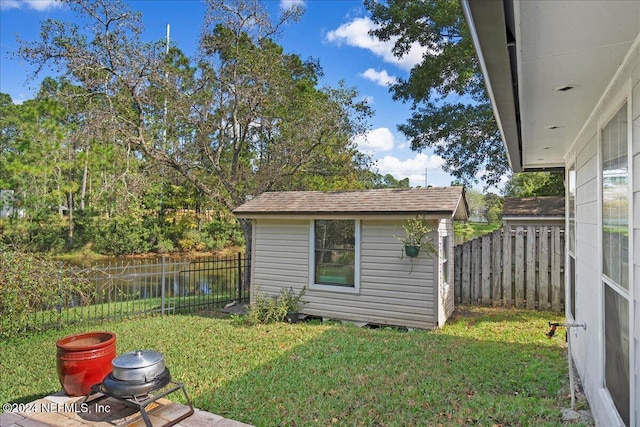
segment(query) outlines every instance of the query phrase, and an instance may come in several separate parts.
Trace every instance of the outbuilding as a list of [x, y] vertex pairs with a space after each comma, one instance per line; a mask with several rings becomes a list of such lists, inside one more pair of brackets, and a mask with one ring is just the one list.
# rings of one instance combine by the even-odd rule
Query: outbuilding
[[[252, 220], [251, 264], [251, 299], [255, 299], [256, 294], [277, 295], [284, 289], [298, 292], [306, 286], [302, 311], [306, 315], [350, 321], [363, 324], [403, 326], [410, 328], [431, 329], [443, 324], [454, 309], [453, 262], [453, 219], [467, 220], [468, 210], [463, 186], [407, 189], [384, 189], [357, 191], [289, 191], [264, 193], [233, 210], [238, 217]], [[404, 224], [417, 218], [424, 219], [432, 230], [428, 236], [436, 249], [434, 253], [421, 252], [413, 258], [403, 252]]]
[[509, 226], [515, 227], [520, 226], [560, 226], [564, 228], [565, 222], [565, 200], [563, 196], [538, 196], [534, 197], [524, 197], [520, 198], [512, 197], [506, 197], [504, 201], [502, 218], [504, 227]]

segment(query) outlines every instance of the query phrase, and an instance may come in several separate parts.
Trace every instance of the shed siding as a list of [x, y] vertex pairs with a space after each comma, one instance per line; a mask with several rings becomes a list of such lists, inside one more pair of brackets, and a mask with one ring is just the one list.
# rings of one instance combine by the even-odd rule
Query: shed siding
[[252, 286], [252, 298], [255, 291], [274, 295], [280, 293], [281, 289], [291, 287], [295, 290], [299, 290], [308, 282], [309, 242], [309, 222], [304, 220], [291, 220], [287, 222], [272, 220], [256, 220], [255, 225], [254, 256], [254, 276]]
[[631, 109], [632, 127], [632, 156], [629, 160], [631, 182], [633, 195], [631, 200], [633, 213], [630, 219], [631, 233], [630, 249], [633, 254], [633, 277], [630, 286], [630, 309], [630, 354], [631, 366], [630, 381], [632, 385], [631, 403], [636, 422], [640, 421], [639, 402], [640, 379], [637, 374], [640, 368], [640, 267], [640, 74], [640, 47], [637, 43], [635, 48], [597, 107], [573, 146], [573, 152], [569, 153], [568, 160], [575, 158], [576, 166], [576, 322], [587, 324], [587, 330], [574, 329], [570, 335], [573, 357], [584, 386], [597, 425], [617, 425], [617, 416], [604, 386], [603, 338], [604, 334], [601, 238], [601, 209], [599, 172], [599, 130], [617, 110], [622, 100], [627, 99], [627, 107]]
[[[411, 271], [411, 262], [407, 257], [401, 258], [402, 245], [395, 236], [402, 235], [401, 221], [387, 220], [361, 220], [361, 241], [360, 290], [359, 294], [308, 289], [303, 297], [304, 305], [303, 312], [310, 315], [376, 324], [383, 324], [430, 329], [437, 323], [437, 303], [433, 285], [438, 276], [433, 266], [437, 264], [437, 259], [428, 258], [423, 252], [413, 261], [413, 271]], [[283, 287], [291, 287], [296, 291], [309, 282], [309, 220], [260, 220], [255, 221], [256, 227], [254, 274], [255, 282], [260, 292], [277, 295]], [[434, 231], [432, 238], [437, 242], [437, 235]]]

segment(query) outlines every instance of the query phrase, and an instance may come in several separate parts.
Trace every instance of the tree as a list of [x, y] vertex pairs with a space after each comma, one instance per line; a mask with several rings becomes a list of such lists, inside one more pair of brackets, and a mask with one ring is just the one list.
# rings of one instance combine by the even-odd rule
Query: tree
[[500, 221], [502, 217], [503, 207], [503, 198], [495, 194], [490, 192], [483, 196], [483, 201], [486, 208], [485, 217], [489, 223], [496, 223]]
[[[316, 186], [346, 188], [358, 185], [359, 172], [368, 162], [356, 150], [351, 137], [366, 130], [370, 108], [357, 100], [357, 91], [342, 86], [335, 88], [316, 88], [321, 69], [316, 60], [302, 61], [297, 55], [287, 54], [273, 41], [281, 24], [297, 20], [302, 10], [297, 7], [287, 10], [277, 22], [272, 22], [262, 3], [255, 0], [208, 1], [204, 28], [198, 59], [193, 63], [174, 47], [166, 55], [163, 43], [144, 43], [140, 40], [141, 18], [118, 0], [63, 0], [92, 28], [90, 41], [77, 26], [48, 20], [42, 26], [42, 40], [30, 43], [21, 42], [20, 55], [40, 69], [50, 62], [62, 69], [65, 76], [81, 88], [88, 107], [83, 126], [110, 142], [161, 168], [170, 168], [178, 173], [202, 194], [232, 210], [248, 198], [265, 191]], [[242, 223], [248, 249], [251, 235], [250, 222]]]
[[486, 213], [487, 209], [484, 202], [482, 193], [472, 188], [468, 188], [465, 190], [465, 194], [469, 211], [469, 217], [480, 218], [484, 218]]
[[361, 182], [364, 188], [376, 189], [387, 188], [410, 188], [410, 182], [408, 177], [400, 180], [397, 180], [393, 175], [389, 174], [384, 175], [368, 170], [361, 176]]
[[[99, 215], [106, 221], [117, 212], [125, 214], [153, 181], [143, 168], [143, 163], [116, 145], [110, 144], [92, 134], [85, 124], [88, 110], [80, 89], [63, 80], [45, 78], [36, 98], [15, 106], [7, 95], [0, 122], [1, 147], [0, 152], [0, 187], [14, 190], [14, 197], [23, 218], [20, 224], [16, 222], [6, 237], [16, 244], [24, 244], [26, 249], [44, 250], [71, 249], [86, 242], [92, 235], [90, 220], [93, 215]], [[78, 225], [85, 230], [78, 241], [76, 231]]]
[[562, 172], [525, 172], [513, 174], [505, 185], [503, 191], [504, 197], [523, 197], [546, 196], [564, 196], [565, 192], [564, 185], [564, 177]]
[[[30, 225], [41, 226], [41, 232], [36, 236], [34, 227], [30, 227], [33, 241], [46, 241], [50, 244], [60, 240], [60, 226], [64, 218], [62, 213], [65, 209], [66, 197], [73, 186], [69, 173], [73, 168], [73, 161], [67, 149], [67, 144], [71, 129], [63, 108], [53, 99], [43, 99], [38, 97], [18, 105], [7, 106], [1, 125], [6, 138], [4, 148], [0, 153], [0, 159], [6, 177], [3, 184], [8, 188], [14, 190], [14, 200], [18, 202]], [[72, 234], [72, 227], [68, 226], [68, 233]]]
[[488, 186], [497, 184], [508, 169], [508, 160], [486, 91], [480, 68], [466, 23], [458, 0], [389, 0], [383, 3], [378, 0], [365, 0], [365, 4], [378, 28], [371, 33], [384, 41], [394, 40], [393, 53], [399, 58], [408, 53], [414, 42], [425, 48], [422, 62], [414, 66], [407, 79], [399, 79], [390, 89], [393, 99], [412, 103], [412, 116], [398, 127], [410, 140], [412, 149], [418, 151], [428, 147], [445, 160], [444, 170], [467, 184], [477, 182], [480, 177]]
[[[187, 118], [186, 126], [174, 126], [190, 132], [167, 142], [172, 145], [170, 152], [143, 146], [146, 153], [180, 171], [204, 194], [217, 198], [231, 210], [246, 200], [265, 191], [316, 188], [326, 189], [347, 188], [357, 185], [357, 171], [366, 165], [366, 160], [359, 155], [350, 137], [364, 131], [370, 111], [366, 104], [356, 101], [357, 91], [345, 87], [317, 89], [317, 80], [322, 68], [314, 61], [302, 61], [297, 55], [287, 54], [271, 38], [283, 22], [298, 19], [298, 12], [285, 13], [279, 22], [272, 23], [260, 2], [238, 0], [229, 4], [212, 0], [208, 4], [207, 21], [210, 25], [201, 42], [201, 54], [198, 64], [199, 74], [195, 77], [197, 92], [178, 90], [170, 96], [181, 101], [173, 108], [169, 107], [169, 120]], [[250, 222], [242, 221], [245, 240], [250, 243]]]

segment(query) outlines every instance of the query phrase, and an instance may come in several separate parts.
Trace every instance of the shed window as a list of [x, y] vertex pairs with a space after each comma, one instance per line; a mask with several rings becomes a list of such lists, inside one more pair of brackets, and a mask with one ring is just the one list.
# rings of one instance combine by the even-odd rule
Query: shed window
[[314, 242], [313, 253], [313, 287], [331, 287], [356, 289], [358, 284], [358, 270], [359, 266], [357, 260], [359, 241], [359, 222], [354, 220], [313, 220], [311, 241]]
[[444, 236], [442, 239], [442, 252], [441, 256], [442, 274], [442, 283], [447, 284], [450, 282], [450, 267], [451, 263], [449, 262], [450, 254], [450, 236]]

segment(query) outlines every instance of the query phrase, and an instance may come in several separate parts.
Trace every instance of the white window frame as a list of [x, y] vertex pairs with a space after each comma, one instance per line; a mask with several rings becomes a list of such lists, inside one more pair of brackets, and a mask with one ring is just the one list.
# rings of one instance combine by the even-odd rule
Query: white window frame
[[[350, 218], [312, 218], [309, 223], [309, 289], [334, 292], [340, 293], [359, 294], [360, 290], [360, 274], [361, 230], [361, 220]], [[331, 220], [347, 220], [354, 221], [355, 226], [354, 231], [355, 258], [354, 263], [354, 287], [336, 285], [322, 284], [315, 283], [315, 221], [320, 219]]]
[[[577, 285], [576, 274], [572, 274], [571, 267], [571, 259], [573, 259], [574, 273], [577, 260], [576, 254], [577, 244], [577, 174], [576, 159], [572, 157], [566, 172], [566, 205], [565, 210], [566, 214], [565, 237], [567, 239], [566, 244], [565, 283], [571, 285], [566, 287], [565, 301], [571, 302], [566, 305], [566, 314], [568, 318], [575, 322], [577, 315], [576, 297], [577, 293]], [[573, 201], [569, 196], [571, 191], [570, 187], [573, 180]], [[573, 220], [573, 236], [571, 233], [571, 220]], [[573, 218], [569, 215], [572, 210]], [[570, 175], [573, 174], [573, 179]], [[573, 306], [573, 313], [571, 309]], [[572, 246], [570, 240], [573, 244]]]
[[[605, 323], [606, 319], [605, 302], [605, 286], [607, 286], [619, 295], [627, 300], [629, 315], [628, 321], [629, 345], [629, 381], [631, 390], [633, 378], [632, 362], [634, 355], [632, 342], [633, 322], [632, 298], [634, 283], [633, 277], [634, 256], [633, 251], [634, 247], [633, 206], [633, 183], [634, 175], [633, 164], [632, 105], [631, 91], [628, 87], [619, 98], [617, 103], [612, 103], [604, 119], [598, 122], [597, 132], [598, 144], [598, 201], [599, 205], [598, 214], [598, 231], [601, 235], [598, 247], [599, 256], [600, 284], [598, 291], [602, 323], [600, 327], [601, 357], [601, 395], [611, 405], [607, 409], [611, 416], [617, 418], [617, 422], [622, 425], [622, 418], [618, 412], [613, 399], [606, 384], [606, 348]], [[625, 104], [627, 109], [627, 164], [628, 176], [627, 180], [628, 218], [629, 222], [628, 229], [628, 290], [604, 274], [604, 243], [602, 239], [604, 220], [603, 204], [604, 200], [603, 187], [604, 178], [603, 163], [603, 141], [602, 134], [604, 129], [618, 113]], [[633, 422], [634, 414], [633, 394], [630, 389], [630, 422]]]
[[441, 251], [440, 255], [439, 253], [442, 278], [442, 285], [449, 285], [451, 281], [453, 275], [451, 269], [452, 261], [452, 239], [450, 234], [444, 234], [440, 236], [441, 242]]

